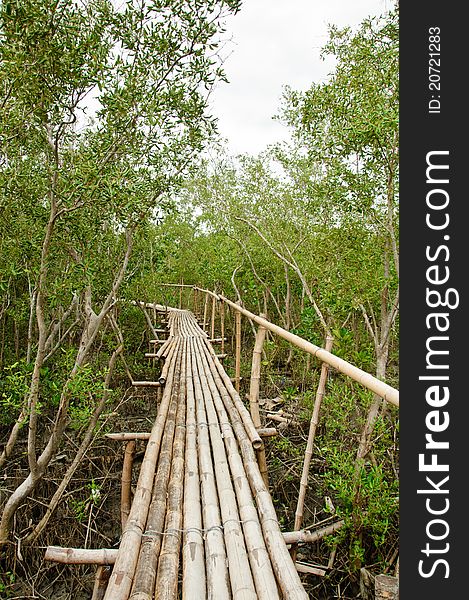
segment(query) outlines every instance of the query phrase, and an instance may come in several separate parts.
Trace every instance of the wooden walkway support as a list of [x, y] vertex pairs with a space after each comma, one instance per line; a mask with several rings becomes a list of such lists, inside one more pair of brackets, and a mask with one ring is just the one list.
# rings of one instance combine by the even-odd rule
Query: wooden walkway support
[[[123, 531], [118, 552], [103, 551], [95, 556], [113, 566], [104, 595], [104, 600], [203, 599], [270, 600], [280, 599], [305, 600], [307, 596], [279, 525], [270, 494], [258, 466], [256, 451], [263, 448], [263, 441], [230, 378], [224, 370], [208, 337], [191, 312], [168, 308], [168, 338], [156, 354], [165, 359], [160, 380], [163, 391], [156, 419], [150, 434], [110, 434], [109, 438], [128, 443], [126, 469], [123, 481], [124, 511], [122, 517]], [[129, 468], [136, 439], [146, 439], [147, 444], [133, 500], [129, 510]], [[161, 309], [166, 307], [145, 304], [147, 308]], [[72, 549], [64, 549], [70, 557]]]

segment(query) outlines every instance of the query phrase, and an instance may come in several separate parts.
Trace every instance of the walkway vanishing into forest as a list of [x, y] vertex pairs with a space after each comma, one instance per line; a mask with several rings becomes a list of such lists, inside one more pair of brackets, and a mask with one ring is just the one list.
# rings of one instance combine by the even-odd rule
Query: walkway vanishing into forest
[[[93, 599], [118, 600], [186, 599], [241, 600], [306, 599], [307, 595], [287, 545], [299, 541], [304, 532], [297, 532], [297, 537], [282, 533], [266, 481], [263, 435], [268, 435], [244, 405], [239, 394], [239, 368], [234, 385], [221, 363], [223, 355], [217, 355], [212, 343], [223, 342], [224, 337], [213, 340], [213, 310], [212, 315], [212, 336], [207, 335], [191, 311], [154, 304], [139, 303], [148, 317], [147, 309], [165, 325], [168, 336], [166, 340], [151, 340], [156, 349], [145, 356], [164, 361], [158, 381], [133, 383], [157, 387], [159, 399], [158, 413], [150, 434], [122, 432], [108, 436], [127, 442], [122, 479], [122, 536], [118, 550], [78, 550], [49, 547], [45, 558], [62, 562], [88, 562], [99, 564]], [[345, 364], [352, 368], [354, 378], [394, 404], [398, 404], [398, 391], [327, 352], [321, 360], [340, 361], [334, 365], [342, 371]], [[148, 439], [133, 500], [130, 500], [132, 461], [136, 439]], [[243, 312], [255, 316], [224, 298], [235, 307], [237, 316]], [[207, 325], [207, 295], [202, 326]], [[261, 326], [277, 327], [259, 317]], [[153, 333], [164, 331], [152, 325]]]

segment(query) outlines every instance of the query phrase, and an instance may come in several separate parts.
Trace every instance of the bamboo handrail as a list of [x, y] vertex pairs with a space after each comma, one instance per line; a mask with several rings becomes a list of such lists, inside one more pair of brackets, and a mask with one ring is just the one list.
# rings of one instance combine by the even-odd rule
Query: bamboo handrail
[[268, 321], [244, 308], [222, 295], [218, 295], [220, 299], [237, 311], [268, 330], [321, 360], [354, 380], [395, 406], [399, 406], [399, 391], [396, 389], [359, 368], [318, 346]]
[[223, 295], [196, 286], [192, 286], [196, 289], [222, 301], [253, 321], [262, 326], [303, 350], [315, 356], [320, 360], [356, 381], [388, 402], [398, 407], [399, 405], [399, 391], [388, 384], [326, 350], [275, 324], [270, 322], [240, 306]]
[[[138, 481], [136, 492], [122, 537], [115, 565], [106, 591], [105, 600], [127, 600], [131, 587], [138, 560], [139, 550], [151, 499], [151, 492], [157, 460], [164, 431], [167, 413], [171, 402], [171, 388], [169, 384], [165, 391], [147, 446]], [[167, 380], [172, 378], [174, 374], [174, 361]]]

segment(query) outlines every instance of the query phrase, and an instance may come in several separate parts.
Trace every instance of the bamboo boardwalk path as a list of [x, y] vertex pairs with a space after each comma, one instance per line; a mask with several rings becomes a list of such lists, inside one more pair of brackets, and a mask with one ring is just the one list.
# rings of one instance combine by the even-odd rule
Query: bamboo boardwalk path
[[264, 446], [249, 413], [212, 347], [208, 336], [198, 324], [193, 313], [180, 309], [169, 309], [167, 313], [168, 338], [153, 355], [164, 361], [159, 382], [164, 387], [154, 425], [149, 435], [134, 497], [125, 520], [119, 549], [113, 558], [114, 565], [103, 596], [105, 600], [202, 599], [273, 600], [277, 598], [303, 599], [307, 596], [282, 534], [270, 494], [259, 468], [255, 452]]

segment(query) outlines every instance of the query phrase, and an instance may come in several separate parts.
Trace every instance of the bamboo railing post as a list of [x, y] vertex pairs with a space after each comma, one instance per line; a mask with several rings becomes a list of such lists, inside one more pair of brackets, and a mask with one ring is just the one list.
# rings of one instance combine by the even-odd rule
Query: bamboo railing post
[[211, 339], [214, 339], [215, 335], [215, 325], [216, 305], [216, 298], [214, 295], [212, 298], [212, 303], [211, 322]]
[[182, 307], [182, 299], [183, 285], [183, 281], [181, 278], [181, 285], [179, 289], [179, 309], [183, 308]]
[[127, 442], [125, 449], [121, 481], [121, 526], [123, 531], [125, 527], [130, 510], [131, 504], [131, 493], [132, 471], [133, 462], [135, 454], [136, 442], [134, 439]]
[[206, 292], [205, 297], [204, 307], [203, 322], [203, 327], [202, 327], [205, 332], [207, 323], [208, 301], [208, 292]]
[[221, 342], [221, 354], [224, 354], [225, 332], [225, 307], [223, 301], [220, 301], [219, 309], [220, 313], [220, 320]]
[[[261, 426], [261, 422], [259, 408], [259, 400], [260, 380], [261, 366], [262, 350], [266, 334], [266, 330], [263, 326], [259, 326], [257, 331], [252, 360], [249, 398], [251, 415], [254, 425], [258, 430]], [[265, 449], [263, 444], [262, 448], [256, 451], [260, 471], [267, 487], [269, 486]], [[261, 313], [261, 318], [266, 318], [265, 314]]]
[[[235, 355], [235, 389], [239, 394], [240, 386], [240, 373], [241, 351], [241, 312], [236, 310], [235, 317], [235, 336], [236, 340]], [[241, 300], [236, 303], [241, 307]]]
[[[295, 516], [294, 530], [300, 530], [303, 522], [303, 514], [304, 504], [308, 480], [309, 468], [312, 456], [315, 436], [319, 418], [319, 413], [322, 400], [324, 395], [328, 371], [328, 365], [324, 361], [322, 364], [320, 378], [316, 394], [310, 425], [301, 478], [299, 494]], [[325, 348], [327, 352], [331, 351], [333, 343], [333, 338], [327, 334]], [[296, 560], [297, 545], [293, 544], [290, 552], [293, 560]]]

